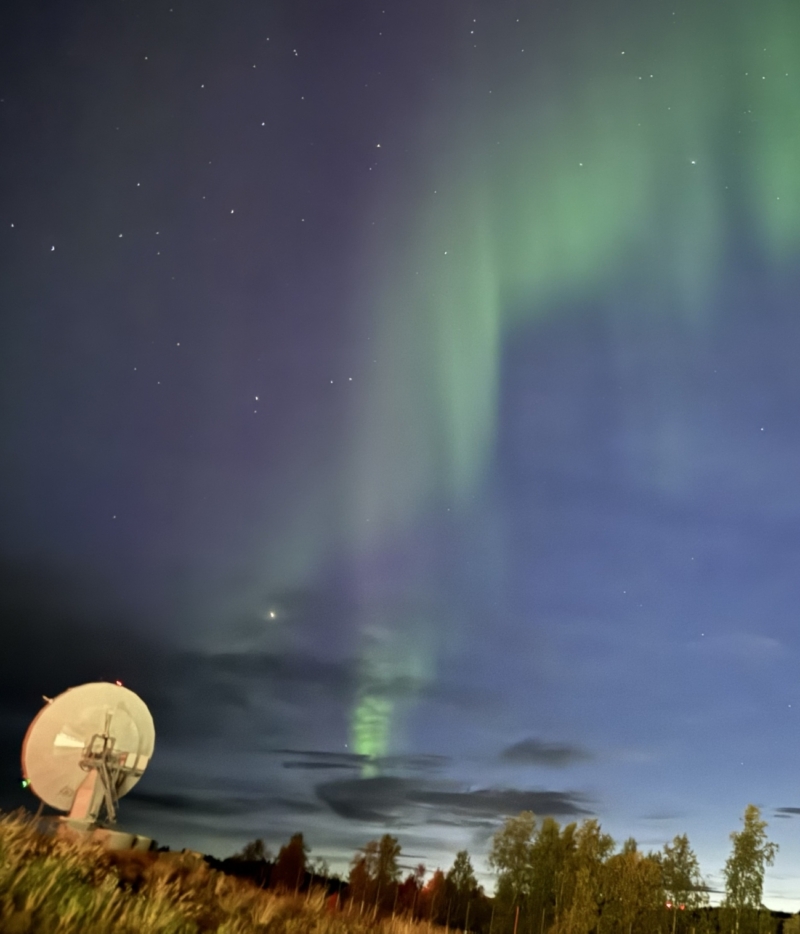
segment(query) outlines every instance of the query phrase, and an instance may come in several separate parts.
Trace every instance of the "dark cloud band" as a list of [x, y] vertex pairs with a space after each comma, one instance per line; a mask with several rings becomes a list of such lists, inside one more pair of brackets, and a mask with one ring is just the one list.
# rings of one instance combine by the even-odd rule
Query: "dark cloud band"
[[584, 797], [573, 792], [506, 789], [487, 789], [464, 791], [442, 782], [423, 782], [388, 776], [380, 776], [375, 778], [338, 780], [316, 785], [317, 796], [337, 814], [348, 819], [369, 822], [401, 822], [415, 816], [429, 822], [471, 825], [476, 821], [495, 820], [527, 810], [542, 815], [577, 816], [589, 814]]
[[503, 750], [500, 757], [502, 761], [515, 764], [529, 764], [540, 765], [555, 768], [562, 768], [591, 759], [591, 754], [580, 746], [566, 744], [550, 743], [534, 738], [528, 738], [512, 745]]

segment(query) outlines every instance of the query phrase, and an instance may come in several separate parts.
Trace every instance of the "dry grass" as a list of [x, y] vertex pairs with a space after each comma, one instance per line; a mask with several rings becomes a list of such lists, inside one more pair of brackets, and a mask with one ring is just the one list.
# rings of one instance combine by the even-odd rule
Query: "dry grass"
[[373, 923], [356, 915], [329, 909], [323, 891], [295, 897], [261, 890], [250, 883], [215, 871], [196, 856], [170, 853], [138, 854], [112, 853], [92, 845], [38, 832], [32, 819], [25, 812], [0, 816], [0, 930], [5, 934], [198, 934], [203, 931], [222, 934], [313, 934], [429, 934], [429, 926], [400, 919], [387, 919]]

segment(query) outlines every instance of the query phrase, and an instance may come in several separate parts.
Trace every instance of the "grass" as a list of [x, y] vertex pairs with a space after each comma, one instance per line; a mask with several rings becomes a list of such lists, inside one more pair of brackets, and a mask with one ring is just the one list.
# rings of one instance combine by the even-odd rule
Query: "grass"
[[265, 891], [247, 881], [222, 874], [193, 854], [109, 852], [98, 846], [40, 832], [28, 813], [0, 814], [0, 931], [4, 934], [196, 934], [365, 934], [429, 934], [430, 926], [398, 918], [374, 921], [331, 908], [322, 890], [296, 896]]

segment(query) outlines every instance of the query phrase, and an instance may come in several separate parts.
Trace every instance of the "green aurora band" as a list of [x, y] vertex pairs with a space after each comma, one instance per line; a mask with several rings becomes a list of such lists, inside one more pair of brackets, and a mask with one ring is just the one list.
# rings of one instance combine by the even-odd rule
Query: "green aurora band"
[[[636, 290], [641, 311], [700, 317], [712, 292], [736, 227], [744, 220], [769, 255], [781, 261], [796, 250], [800, 229], [800, 6], [786, 2], [695, 3], [659, 5], [658, 23], [652, 9], [642, 9], [616, 28], [606, 22], [588, 23], [581, 37], [552, 42], [514, 104], [508, 102], [512, 92], [483, 82], [504, 103], [493, 112], [488, 104], [461, 130], [440, 119], [458, 145], [434, 138], [424, 147], [437, 153], [414, 179], [422, 194], [404, 193], [393, 224], [397, 240], [368, 263], [381, 274], [371, 281], [366, 302], [377, 325], [369, 353], [380, 360], [361, 420], [357, 500], [374, 533], [406, 527], [433, 497], [463, 502], [484, 472], [495, 434], [499, 369], [503, 344], [515, 327], [566, 303], [613, 296], [621, 288]], [[536, 75], [565, 75], [545, 99], [537, 89]], [[386, 252], [395, 258], [387, 271]]]
[[[358, 312], [370, 332], [361, 379], [367, 385], [342, 480], [346, 539], [352, 551], [363, 554], [403, 535], [434, 505], [466, 510], [491, 459], [497, 424], [502, 353], [514, 330], [563, 307], [624, 305], [634, 315], [676, 315], [689, 331], [701, 329], [737, 236], [778, 267], [795, 255], [800, 237], [800, 4], [781, 0], [685, 0], [668, 4], [603, 3], [566, 9], [537, 46], [523, 50], [506, 41], [508, 62], [473, 59], [463, 65], [462, 106], [433, 101], [414, 146], [415, 164], [387, 201], [369, 206], [387, 234], [374, 234], [362, 257]], [[418, 684], [433, 676], [436, 651], [431, 636], [414, 648], [420, 626], [364, 619], [362, 682], [351, 717], [352, 744], [356, 752], [379, 759], [391, 748], [398, 714], [390, 685], [405, 677]], [[314, 551], [306, 535], [295, 553]]]

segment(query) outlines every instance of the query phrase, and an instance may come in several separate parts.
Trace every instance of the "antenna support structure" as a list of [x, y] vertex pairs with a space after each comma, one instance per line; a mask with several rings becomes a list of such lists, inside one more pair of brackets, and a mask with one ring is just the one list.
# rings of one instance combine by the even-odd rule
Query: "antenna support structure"
[[127, 763], [129, 753], [115, 751], [115, 738], [111, 732], [113, 714], [110, 710], [106, 713], [103, 731], [92, 736], [84, 749], [80, 764], [81, 769], [89, 774], [77, 790], [69, 816], [72, 819], [95, 821], [99, 818], [101, 809], [105, 808], [107, 823], [115, 824], [120, 790], [126, 778], [140, 778], [147, 763], [143, 756], [135, 757], [130, 767]]

